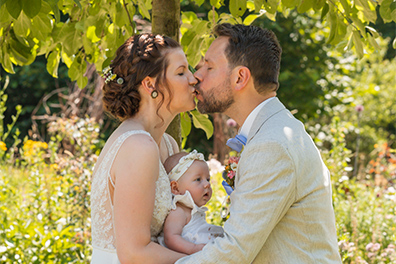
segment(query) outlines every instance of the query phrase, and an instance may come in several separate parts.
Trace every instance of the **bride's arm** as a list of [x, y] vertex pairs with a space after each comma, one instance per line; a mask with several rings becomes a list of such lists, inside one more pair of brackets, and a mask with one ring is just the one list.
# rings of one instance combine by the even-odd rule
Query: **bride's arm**
[[173, 263], [184, 255], [165, 248], [151, 241], [150, 226], [153, 212], [155, 197], [155, 183], [159, 174], [159, 158], [157, 146], [153, 139], [145, 135], [137, 135], [127, 139], [120, 149], [114, 162], [112, 170], [115, 176], [114, 207], [114, 215], [117, 255], [121, 263]]

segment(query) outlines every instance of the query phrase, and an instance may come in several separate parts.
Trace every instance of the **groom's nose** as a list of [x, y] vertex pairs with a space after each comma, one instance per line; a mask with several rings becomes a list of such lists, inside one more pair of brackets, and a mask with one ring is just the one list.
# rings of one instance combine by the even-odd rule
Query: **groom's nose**
[[202, 78], [201, 69], [203, 68], [198, 69], [194, 74], [194, 76], [198, 81], [198, 83], [202, 82]]

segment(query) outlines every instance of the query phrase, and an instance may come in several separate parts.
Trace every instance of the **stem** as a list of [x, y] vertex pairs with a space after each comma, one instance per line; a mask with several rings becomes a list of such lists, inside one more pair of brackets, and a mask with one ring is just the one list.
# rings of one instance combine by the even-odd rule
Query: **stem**
[[131, 17], [127, 8], [127, 4], [125, 2], [125, 0], [124, 0], [123, 5], [128, 16], [129, 21], [132, 28], [132, 31], [135, 32], [135, 30], [132, 19], [131, 18]]

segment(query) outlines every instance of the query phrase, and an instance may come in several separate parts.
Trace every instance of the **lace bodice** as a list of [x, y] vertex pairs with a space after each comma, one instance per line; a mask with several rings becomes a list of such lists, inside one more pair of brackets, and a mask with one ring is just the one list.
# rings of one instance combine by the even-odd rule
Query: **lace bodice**
[[[115, 251], [114, 213], [110, 198], [109, 183], [113, 185], [110, 175], [110, 169], [117, 153], [124, 141], [130, 136], [138, 134], [146, 134], [151, 137], [148, 132], [140, 130], [132, 130], [124, 133], [116, 139], [103, 159], [93, 177], [91, 191], [91, 219], [92, 245], [96, 248], [112, 251]], [[161, 232], [165, 218], [170, 211], [172, 199], [170, 187], [170, 183], [165, 170], [160, 160], [159, 163], [159, 176], [156, 182], [156, 186], [154, 210], [151, 225], [151, 240], [156, 241], [157, 235]], [[165, 140], [170, 156], [173, 154], [172, 146], [167, 135], [162, 138]]]

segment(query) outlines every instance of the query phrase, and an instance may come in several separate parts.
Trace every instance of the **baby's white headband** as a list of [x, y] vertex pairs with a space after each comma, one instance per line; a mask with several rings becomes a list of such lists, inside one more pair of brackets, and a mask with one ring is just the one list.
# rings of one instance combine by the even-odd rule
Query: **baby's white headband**
[[180, 159], [178, 163], [171, 171], [168, 176], [171, 182], [172, 181], [177, 181], [188, 169], [193, 163], [196, 159], [197, 160], [205, 161], [204, 157], [202, 153], [199, 153], [195, 150], [191, 151], [188, 155], [184, 156]]

